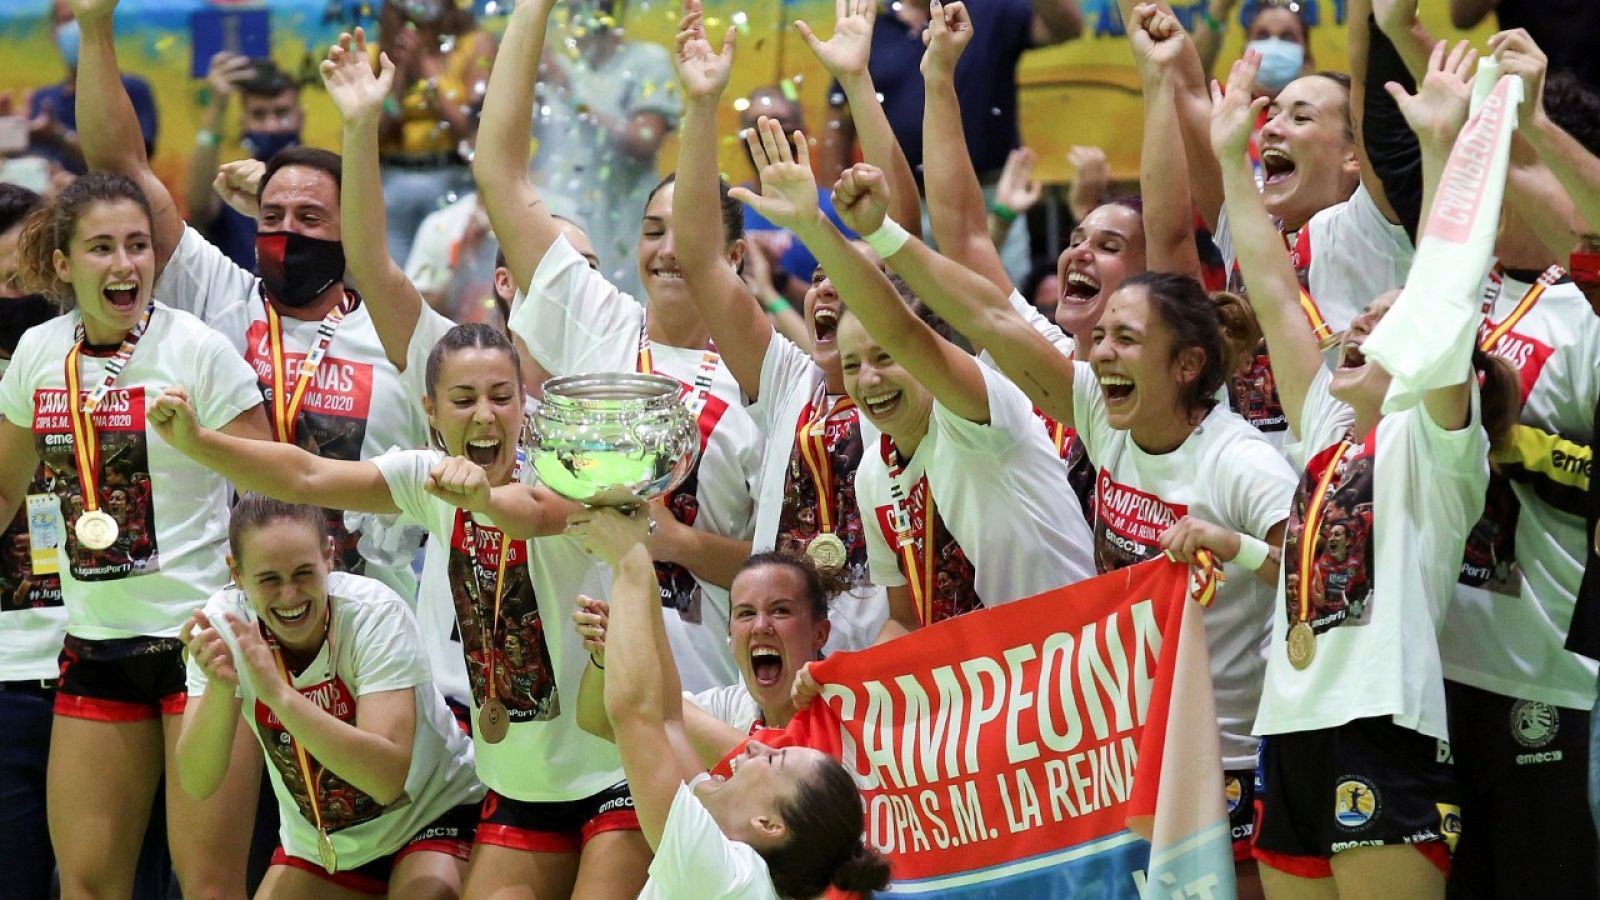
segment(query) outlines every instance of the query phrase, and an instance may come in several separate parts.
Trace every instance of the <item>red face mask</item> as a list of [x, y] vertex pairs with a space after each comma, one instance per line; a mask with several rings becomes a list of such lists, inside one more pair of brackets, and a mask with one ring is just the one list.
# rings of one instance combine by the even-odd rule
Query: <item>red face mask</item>
[[1575, 284], [1584, 294], [1594, 308], [1597, 315], [1600, 315], [1600, 252], [1576, 252], [1571, 254], [1567, 268], [1570, 276]]

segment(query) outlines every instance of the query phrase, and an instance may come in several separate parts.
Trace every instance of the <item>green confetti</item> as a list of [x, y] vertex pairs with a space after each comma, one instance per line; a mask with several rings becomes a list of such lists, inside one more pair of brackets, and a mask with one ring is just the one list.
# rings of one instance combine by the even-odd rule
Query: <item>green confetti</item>
[[798, 102], [799, 99], [797, 90], [793, 80], [789, 78], [785, 78], [780, 83], [780, 88], [785, 98], [792, 102]]

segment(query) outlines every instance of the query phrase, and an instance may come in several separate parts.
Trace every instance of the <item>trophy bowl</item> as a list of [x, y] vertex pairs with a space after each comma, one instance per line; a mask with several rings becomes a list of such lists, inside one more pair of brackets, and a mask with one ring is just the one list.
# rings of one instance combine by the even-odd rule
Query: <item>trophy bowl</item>
[[545, 382], [543, 403], [527, 422], [529, 458], [534, 471], [547, 488], [586, 506], [636, 507], [672, 490], [688, 476], [700, 452], [699, 424], [680, 399], [681, 385], [674, 379], [656, 375], [610, 373], [558, 377]]

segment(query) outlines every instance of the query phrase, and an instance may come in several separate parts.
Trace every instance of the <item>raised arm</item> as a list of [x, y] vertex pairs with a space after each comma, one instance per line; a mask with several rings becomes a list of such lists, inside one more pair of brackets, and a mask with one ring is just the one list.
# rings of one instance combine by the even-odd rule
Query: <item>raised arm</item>
[[920, 63], [925, 87], [925, 106], [923, 123], [924, 169], [928, 208], [934, 239], [946, 257], [982, 275], [999, 289], [1001, 305], [1009, 306], [1008, 296], [1014, 288], [988, 230], [986, 203], [968, 151], [954, 79], [956, 65], [974, 33], [970, 13], [963, 2], [942, 3], [932, 0], [926, 50]]
[[228, 109], [239, 83], [251, 77], [254, 70], [248, 57], [223, 51], [216, 54], [210, 62], [206, 78], [207, 100], [185, 177], [186, 204], [191, 222], [203, 225], [214, 220], [220, 212], [221, 200], [213, 189], [213, 183], [218, 173], [220, 137], [225, 128]]
[[[825, 268], [848, 308], [883, 349], [934, 395], [935, 399], [954, 414], [973, 422], [988, 422], [989, 414], [987, 389], [977, 360], [936, 334], [910, 310], [884, 274], [849, 243], [819, 209], [803, 135], [795, 133], [796, 156], [777, 123], [763, 116], [747, 139], [753, 156], [761, 167], [763, 195], [741, 189], [739, 198], [774, 222], [795, 232]], [[846, 172], [835, 191], [835, 207], [847, 224], [870, 235], [883, 226], [888, 193], [881, 171], [863, 164]], [[976, 274], [973, 278], [995, 290]]]
[[[796, 20], [795, 26], [813, 53], [843, 90], [849, 109], [848, 120], [853, 138], [860, 143], [864, 161], [885, 171], [896, 199], [888, 215], [916, 235], [921, 232], [921, 212], [917, 183], [884, 111], [868, 68], [877, 5], [873, 0], [835, 0], [835, 22], [833, 35], [824, 43], [803, 20]], [[824, 184], [832, 184], [848, 163], [831, 170], [827, 164], [828, 138], [823, 138]]]
[[1298, 304], [1301, 288], [1281, 236], [1267, 212], [1258, 190], [1248, 154], [1248, 143], [1256, 116], [1266, 104], [1266, 98], [1251, 100], [1250, 87], [1256, 75], [1257, 62], [1249, 57], [1233, 63], [1225, 95], [1215, 83], [1212, 89], [1214, 109], [1211, 128], [1215, 157], [1221, 165], [1226, 203], [1239, 268], [1245, 282], [1249, 300], [1272, 352], [1272, 367], [1283, 408], [1295, 433], [1304, 434], [1301, 417], [1306, 394], [1322, 363], [1320, 347]]
[[1144, 89], [1144, 126], [1140, 172], [1147, 267], [1150, 271], [1172, 272], [1200, 279], [1201, 269], [1194, 231], [1187, 154], [1170, 138], [1180, 128], [1176, 105], [1176, 72], [1184, 41], [1182, 26], [1172, 13], [1159, 10], [1152, 4], [1140, 4], [1127, 28]]
[[258, 492], [286, 502], [311, 504], [324, 507], [385, 514], [398, 512], [387, 484], [377, 466], [370, 462], [334, 460], [316, 456], [290, 444], [244, 438], [201, 427], [184, 388], [170, 386], [149, 411], [150, 420], [165, 442], [231, 481], [237, 490]]
[[[717, 109], [731, 71], [736, 28], [728, 26], [720, 52], [714, 50], [705, 33], [702, 13], [698, 0], [688, 0], [676, 39], [675, 63], [685, 99], [685, 111], [681, 127], [676, 186], [673, 197], [673, 221], [687, 223], [715, 222], [720, 218], [720, 190], [717, 166]], [[675, 231], [675, 254], [689, 292], [706, 323], [709, 332], [743, 392], [753, 399], [758, 395], [762, 365], [774, 331], [761, 306], [725, 257], [722, 230], [717, 228], [685, 227]]]
[[[1548, 65], [1547, 57], [1524, 29], [1499, 32], [1490, 38], [1489, 45], [1505, 73], [1518, 75], [1524, 81], [1525, 99], [1519, 111], [1521, 118], [1520, 133], [1557, 178], [1591, 231], [1600, 231], [1600, 159], [1547, 116], [1543, 100], [1544, 83]], [[1556, 250], [1558, 257], [1571, 252], [1570, 244], [1565, 250]]]
[[353, 36], [345, 33], [330, 48], [319, 69], [328, 93], [343, 120], [343, 183], [341, 191], [342, 238], [348, 271], [354, 283], [360, 286], [387, 359], [402, 372], [407, 365], [407, 349], [424, 305], [422, 296], [389, 253], [385, 239], [387, 221], [382, 182], [379, 164], [378, 124], [395, 76], [395, 68], [386, 53], [379, 53], [379, 72], [374, 74], [363, 29], [357, 28]]
[[533, 186], [529, 170], [530, 137], [533, 127], [534, 87], [545, 38], [548, 19], [555, 0], [531, 0], [517, 4], [509, 18], [484, 101], [471, 169], [496, 235], [516, 237], [500, 243], [516, 285], [527, 286], [542, 259], [560, 234], [560, 223], [552, 217]]
[[92, 169], [110, 171], [129, 177], [143, 189], [151, 208], [158, 276], [182, 237], [184, 225], [173, 196], [151, 169], [136, 113], [123, 83], [114, 45], [113, 15], [118, 0], [70, 0], [70, 5], [81, 29], [81, 44], [76, 79], [76, 113], [78, 121], [91, 126], [79, 130], [79, 139], [86, 163]]

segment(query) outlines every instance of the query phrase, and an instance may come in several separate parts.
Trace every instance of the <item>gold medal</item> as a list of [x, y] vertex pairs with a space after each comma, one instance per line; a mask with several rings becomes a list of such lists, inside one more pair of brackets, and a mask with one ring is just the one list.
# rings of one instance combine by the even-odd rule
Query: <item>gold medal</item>
[[509, 729], [509, 718], [506, 708], [502, 702], [496, 698], [490, 697], [480, 708], [478, 718], [478, 733], [487, 743], [498, 743], [506, 737]]
[[1292, 666], [1299, 671], [1309, 667], [1315, 655], [1315, 632], [1307, 621], [1299, 621], [1292, 626], [1287, 636], [1287, 656]]
[[83, 512], [74, 523], [74, 530], [79, 542], [88, 549], [97, 551], [109, 548], [116, 540], [120, 529], [114, 518], [105, 512], [96, 509]]
[[830, 575], [835, 574], [843, 568], [847, 560], [847, 551], [844, 542], [836, 533], [822, 533], [815, 536], [808, 544], [805, 551], [806, 555], [816, 566], [822, 572]]
[[321, 864], [328, 873], [335, 873], [337, 869], [337, 856], [331, 838], [325, 830], [318, 830], [318, 855]]

